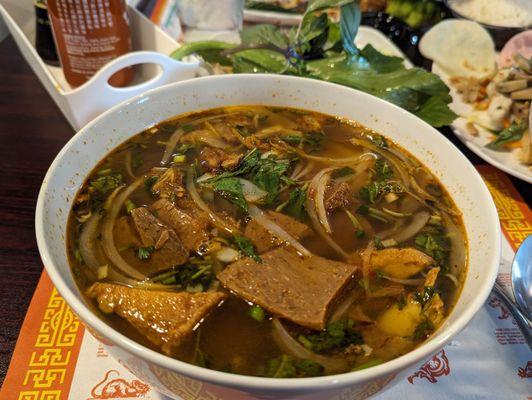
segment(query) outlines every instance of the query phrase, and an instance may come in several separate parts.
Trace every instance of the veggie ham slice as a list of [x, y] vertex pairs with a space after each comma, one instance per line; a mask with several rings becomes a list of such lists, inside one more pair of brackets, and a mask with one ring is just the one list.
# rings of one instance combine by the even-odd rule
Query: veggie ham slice
[[328, 313], [335, 300], [347, 285], [352, 282], [358, 269], [355, 265], [330, 260], [314, 255], [303, 259], [295, 253], [285, 248], [281, 247], [261, 255], [262, 263], [257, 262], [250, 258], [243, 258], [231, 264], [217, 276], [224, 286], [246, 300], [257, 304], [272, 313], [300, 325], [313, 329], [323, 329], [326, 324]]
[[87, 289], [86, 293], [88, 297], [96, 300], [101, 311], [107, 314], [114, 313], [125, 319], [137, 330], [166, 354], [172, 354], [192, 331], [195, 326], [210, 312], [226, 298], [226, 294], [219, 292], [191, 293], [187, 292], [171, 292], [146, 290], [105, 283], [96, 283]]
[[154, 267], [152, 272], [156, 272], [168, 269], [174, 266], [180, 265], [186, 262], [189, 256], [189, 251], [184, 247], [182, 242], [173, 229], [167, 226], [144, 207], [139, 207], [130, 211], [134, 226], [141, 240], [143, 246], [152, 246], [154, 250], [150, 257], [150, 261]]
[[[247, 225], [245, 229], [244, 235], [251, 240], [256, 247], [258, 252], [261, 253], [265, 252], [281, 245], [283, 242], [278, 239], [274, 236], [254, 219], [252, 219]], [[265, 216], [279, 226], [297, 240], [307, 237], [312, 234], [312, 230], [306, 225], [291, 217], [278, 212], [268, 211]]]

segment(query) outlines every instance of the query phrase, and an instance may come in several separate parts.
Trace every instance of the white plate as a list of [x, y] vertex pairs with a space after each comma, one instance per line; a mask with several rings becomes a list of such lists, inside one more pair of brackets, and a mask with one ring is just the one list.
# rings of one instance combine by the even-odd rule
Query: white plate
[[[453, 133], [472, 151], [486, 162], [511, 175], [532, 184], [532, 173], [526, 165], [520, 163], [514, 150], [510, 151], [501, 152], [490, 150], [484, 146], [493, 140], [493, 135], [486, 131], [480, 129], [479, 136], [474, 136], [468, 133], [465, 127], [466, 119], [460, 116], [451, 126]], [[440, 76], [451, 89], [450, 93], [453, 99], [451, 107], [455, 112], [469, 106], [461, 101], [456, 91], [449, 83], [449, 76], [433, 62], [432, 72]]]
[[249, 9], [245, 9], [243, 14], [245, 22], [256, 23], [268, 23], [278, 25], [287, 25], [289, 26], [298, 25], [302, 18], [302, 14], [298, 13], [286, 13], [274, 11], [261, 10]]

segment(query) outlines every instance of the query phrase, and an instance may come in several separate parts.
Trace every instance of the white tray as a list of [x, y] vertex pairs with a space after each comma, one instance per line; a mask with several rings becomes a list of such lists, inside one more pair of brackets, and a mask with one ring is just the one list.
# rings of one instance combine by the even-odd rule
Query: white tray
[[[166, 55], [179, 47], [178, 43], [134, 8], [128, 6], [128, 16], [131, 24], [133, 51], [115, 59], [107, 64], [84, 84], [74, 89], [66, 82], [61, 68], [50, 66], [44, 63], [34, 48], [35, 34], [35, 12], [32, 0], [0, 0], [0, 13], [22, 54], [69, 122], [76, 130], [104, 111], [116, 104], [147, 90], [164, 84], [194, 77], [198, 71], [199, 61], [193, 58], [188, 62], [176, 61]], [[108, 84], [108, 80], [114, 73], [123, 68], [140, 64], [134, 81], [129, 87], [117, 88]]]

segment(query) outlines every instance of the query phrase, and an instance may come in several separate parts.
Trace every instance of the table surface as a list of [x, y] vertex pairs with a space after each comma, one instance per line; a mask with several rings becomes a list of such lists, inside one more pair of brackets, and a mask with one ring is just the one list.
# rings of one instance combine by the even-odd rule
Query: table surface
[[[42, 265], [38, 252], [34, 231], [34, 211], [38, 193], [42, 180], [52, 160], [66, 142], [74, 134], [73, 130], [19, 52], [12, 38], [8, 37], [0, 43], [0, 120], [0, 137], [2, 141], [0, 148], [0, 169], [1, 173], [0, 198], [0, 374], [0, 385], [4, 379], [23, 319], [42, 270]], [[475, 165], [484, 162], [459, 142], [449, 129], [442, 129], [443, 134], [459, 147]], [[532, 200], [531, 185], [512, 177], [512, 181], [528, 203]]]

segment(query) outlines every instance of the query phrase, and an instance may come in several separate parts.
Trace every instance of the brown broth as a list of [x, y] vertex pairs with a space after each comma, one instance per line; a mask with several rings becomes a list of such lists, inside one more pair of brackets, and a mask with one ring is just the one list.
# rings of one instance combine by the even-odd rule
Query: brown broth
[[[176, 149], [189, 137], [201, 130], [218, 141], [233, 140], [219, 133], [224, 125], [246, 133], [245, 139], [266, 128], [278, 126], [300, 132], [307, 142], [297, 145], [276, 135], [262, 140], [263, 154], [269, 149], [285, 149], [276, 161], [283, 157], [298, 158], [291, 150], [296, 148], [314, 157], [345, 158], [372, 151], [350, 143], [349, 138], [356, 137], [374, 146], [382, 136], [356, 123], [340, 120], [331, 116], [299, 110], [256, 106], [252, 107], [229, 107], [178, 116], [140, 133], [118, 147], [95, 167], [80, 190], [69, 218], [67, 248], [74, 275], [82, 293], [95, 281], [113, 282], [109, 277], [97, 278], [80, 256], [79, 240], [87, 215], [100, 212], [104, 202], [115, 188], [101, 194], [93, 184], [98, 178], [120, 175], [120, 184], [130, 185], [137, 177], [149, 178], [153, 167], [161, 167], [160, 160], [167, 142], [178, 127], [186, 130]], [[214, 369], [249, 375], [264, 374], [269, 361], [285, 354], [272, 338], [272, 315], [267, 313], [264, 321], [258, 322], [249, 316], [250, 303], [229, 292], [228, 299], [208, 316], [173, 356], [177, 358]], [[394, 213], [402, 213], [406, 203], [416, 203], [403, 192], [397, 193], [398, 199], [390, 202], [383, 194], [373, 203], [359, 193], [362, 187], [376, 181], [378, 175], [376, 163], [360, 174], [332, 179], [348, 182], [354, 194], [347, 205], [330, 213], [329, 220], [333, 229], [332, 238], [348, 253], [353, 255], [353, 262], [362, 263], [361, 253], [372, 240], [378, 247], [387, 240], [378, 236], [395, 225], [408, 226], [413, 216], [393, 217]], [[403, 337], [380, 332], [378, 320], [389, 309], [420, 290], [420, 286], [404, 286], [404, 295], [373, 298], [365, 294], [362, 279], [358, 276], [359, 282], [349, 291], [357, 291], [357, 299], [345, 315], [368, 318], [373, 322], [356, 321], [348, 330], [361, 336], [364, 343], [372, 348], [371, 354], [350, 356], [348, 370], [372, 362], [384, 362], [399, 356], [418, 346], [438, 326], [434, 326], [423, 335]], [[431, 201], [418, 202], [414, 214], [425, 211], [434, 217], [421, 233], [392, 247], [421, 249], [415, 238], [424, 233], [445, 239], [448, 233], [447, 221], [452, 221], [462, 236], [450, 242], [451, 251], [467, 254], [467, 245], [461, 218], [451, 198], [435, 177], [409, 153], [387, 139], [388, 148], [400, 153], [410, 164], [406, 165], [384, 147], [379, 149], [420, 178], [427, 192], [430, 188], [438, 203]], [[434, 286], [443, 301], [443, 317], [449, 314], [459, 294], [466, 272], [466, 258], [454, 267], [443, 266]], [[92, 299], [86, 299], [97, 314], [114, 328], [142, 344], [154, 349], [159, 349], [120, 316], [101, 313]], [[216, 212], [227, 211], [242, 224], [247, 223], [248, 217], [229, 201], [206, 189], [202, 195], [213, 199], [207, 203]], [[341, 260], [336, 252], [316, 234], [300, 242], [312, 253], [335, 260]], [[115, 236], [116, 245], [123, 259], [134, 268], [140, 268], [145, 261], [138, 259], [139, 249], [127, 244], [127, 239]], [[197, 138], [190, 142], [195, 149], [185, 151], [186, 163], [177, 162], [173, 165], [178, 171], [196, 162], [197, 177], [206, 171], [197, 165], [197, 155], [206, 145]], [[135, 207], [150, 206], [157, 198], [142, 185], [128, 198]], [[260, 206], [265, 209], [279, 209], [295, 186], [281, 182], [280, 192], [273, 203]], [[403, 285], [387, 281], [378, 273], [373, 273], [369, 279], [370, 293], [384, 287]], [[304, 188], [306, 183], [328, 164], [314, 161], [314, 165], [301, 179], [297, 186]], [[360, 211], [363, 206], [385, 210], [386, 222]], [[288, 328], [295, 338], [314, 335], [308, 329], [289, 324]], [[99, 235], [93, 246], [111, 269], [113, 263], [102, 253]], [[346, 210], [356, 217], [364, 229], [364, 236], [347, 216]], [[320, 353], [332, 356], [345, 355], [345, 348], [336, 348]], [[248, 151], [240, 142], [229, 145], [231, 151], [244, 153]], [[312, 124], [320, 124], [319, 146], [314, 147], [315, 134]], [[452, 281], [443, 275], [452, 271], [460, 287], [455, 287]], [[304, 162], [300, 156], [298, 161], [292, 161], [285, 176], [290, 176], [297, 162]], [[201, 290], [225, 290], [220, 286], [212, 283]], [[400, 175], [392, 165], [393, 177], [383, 181], [399, 180]], [[234, 248], [232, 237], [217, 233]], [[129, 217], [123, 206], [118, 217]], [[231, 114], [226, 118], [207, 119], [222, 114]], [[423, 280], [423, 274], [415, 274], [414, 279]], [[195, 121], [203, 119], [208, 121], [194, 125]], [[312, 227], [307, 217], [304, 222]], [[168, 290], [186, 290], [182, 287]], [[113, 180], [105, 178], [99, 183]]]

